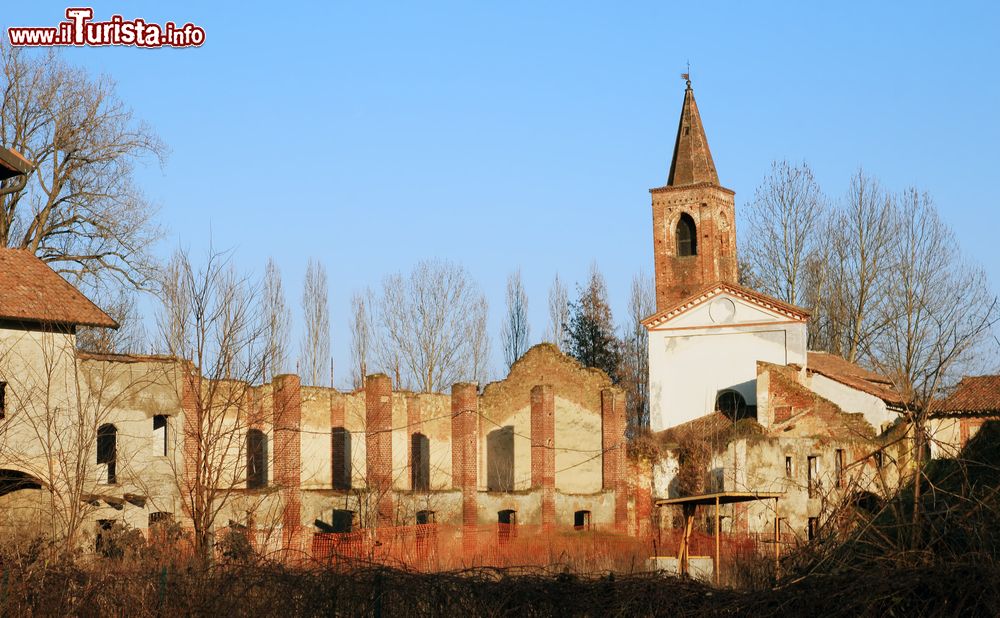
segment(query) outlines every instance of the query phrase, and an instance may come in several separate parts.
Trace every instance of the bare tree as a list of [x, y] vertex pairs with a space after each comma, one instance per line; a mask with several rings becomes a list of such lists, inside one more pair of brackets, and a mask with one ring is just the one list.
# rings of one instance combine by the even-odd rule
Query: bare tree
[[352, 296], [351, 303], [352, 308], [350, 329], [351, 333], [352, 381], [354, 388], [361, 388], [364, 384], [364, 380], [368, 373], [368, 366], [372, 345], [372, 327], [368, 309], [370, 292], [363, 294], [357, 293]]
[[302, 305], [304, 313], [304, 330], [301, 351], [300, 371], [309, 385], [318, 385], [329, 376], [330, 366], [330, 336], [327, 277], [325, 267], [317, 260], [310, 259], [307, 268], [302, 299]]
[[563, 350], [565, 335], [565, 327], [569, 318], [568, 295], [567, 289], [556, 274], [549, 291], [548, 299], [549, 319], [549, 326], [545, 338]]
[[804, 304], [803, 279], [808, 259], [817, 248], [824, 207], [824, 198], [809, 166], [805, 163], [795, 167], [786, 161], [774, 161], [771, 167], [771, 172], [757, 188], [753, 199], [748, 206], [744, 253], [755, 287], [781, 300], [795, 304]]
[[263, 313], [266, 323], [267, 341], [264, 361], [265, 365], [264, 379], [268, 380], [276, 375], [289, 371], [288, 362], [288, 351], [290, 346], [291, 313], [286, 303], [280, 270], [273, 258], [269, 258], [266, 266], [263, 287]]
[[921, 541], [921, 492], [925, 479], [923, 468], [928, 441], [927, 424], [944, 387], [954, 383], [987, 343], [990, 331], [1000, 316], [997, 299], [991, 292], [984, 271], [964, 263], [954, 234], [938, 215], [929, 196], [912, 188], [902, 192], [892, 213], [891, 275], [884, 289], [885, 299], [879, 306], [882, 312], [881, 321], [885, 325], [872, 346], [874, 365], [892, 378], [907, 403], [903, 413], [912, 431], [915, 480], [912, 505], [912, 548], [918, 548]]
[[501, 344], [508, 371], [516, 360], [522, 356], [529, 346], [530, 327], [527, 316], [528, 300], [523, 285], [520, 269], [508, 275], [506, 293], [506, 318], [501, 329]]
[[67, 65], [56, 53], [35, 57], [0, 42], [0, 60], [2, 64], [0, 116], [0, 146], [15, 148], [36, 165], [23, 189], [4, 195], [0, 191], [0, 246], [21, 248], [30, 250], [76, 284], [101, 288], [112, 282], [130, 287], [144, 287], [155, 275], [150, 248], [161, 233], [153, 222], [155, 210], [134, 183], [134, 165], [149, 158], [163, 160], [165, 146], [147, 125], [135, 119], [132, 111], [119, 99], [114, 82], [106, 77], [93, 78], [83, 70]]
[[626, 391], [628, 429], [632, 432], [649, 427], [648, 366], [648, 331], [641, 321], [655, 312], [655, 287], [652, 277], [640, 272], [633, 277], [628, 306], [628, 322], [622, 326], [621, 345], [621, 365], [619, 370], [620, 384]]
[[471, 369], [470, 381], [485, 385], [490, 379], [490, 365], [489, 361], [490, 349], [490, 342], [488, 334], [488, 318], [489, 310], [488, 303], [485, 297], [481, 296], [474, 306], [473, 310], [470, 335], [471, 339], [470, 362]]
[[92, 300], [106, 311], [119, 325], [118, 329], [95, 327], [80, 327], [77, 333], [77, 345], [79, 350], [98, 353], [137, 354], [147, 350], [149, 343], [142, 317], [139, 313], [134, 292], [120, 288], [103, 292], [98, 292]]
[[158, 321], [164, 348], [172, 355], [190, 362], [184, 381], [186, 407], [180, 439], [183, 444], [184, 461], [177, 464], [174, 475], [185, 511], [192, 520], [196, 546], [201, 555], [207, 559], [212, 546], [212, 531], [219, 514], [225, 509], [237, 490], [246, 487], [246, 439], [250, 428], [262, 422], [253, 403], [253, 385], [262, 381], [267, 347], [267, 325], [256, 302], [257, 290], [250, 280], [236, 273], [227, 254], [210, 250], [203, 266], [196, 266], [185, 251], [177, 251], [165, 270], [161, 290], [162, 305]]
[[474, 359], [477, 340], [480, 350], [487, 349], [481, 339], [485, 300], [478, 287], [461, 266], [448, 262], [430, 260], [419, 262], [408, 276], [401, 273], [388, 276], [383, 280], [381, 292], [377, 299], [377, 344], [378, 362], [384, 370], [397, 376], [397, 385], [421, 391], [439, 391], [458, 381], [469, 380], [475, 372]]
[[891, 254], [894, 230], [892, 197], [877, 181], [861, 169], [852, 178], [846, 201], [833, 231], [840, 236], [832, 244], [834, 252], [830, 265], [834, 282], [832, 287], [842, 298], [835, 301], [843, 313], [830, 318], [841, 322], [837, 330], [845, 334], [840, 353], [851, 362], [870, 354], [875, 339], [886, 325], [881, 305], [886, 297], [886, 283], [891, 272]]

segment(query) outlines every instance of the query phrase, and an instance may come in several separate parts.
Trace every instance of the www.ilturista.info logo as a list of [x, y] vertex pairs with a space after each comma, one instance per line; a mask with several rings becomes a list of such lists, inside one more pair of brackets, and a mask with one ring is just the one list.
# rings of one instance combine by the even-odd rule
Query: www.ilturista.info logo
[[8, 27], [8, 36], [12, 46], [108, 46], [112, 45], [146, 47], [182, 47], [201, 46], [205, 40], [205, 30], [189, 22], [180, 27], [170, 20], [162, 25], [147, 22], [140, 18], [126, 20], [120, 15], [114, 15], [107, 21], [93, 22], [93, 9], [88, 7], [66, 8], [66, 20], [53, 27]]

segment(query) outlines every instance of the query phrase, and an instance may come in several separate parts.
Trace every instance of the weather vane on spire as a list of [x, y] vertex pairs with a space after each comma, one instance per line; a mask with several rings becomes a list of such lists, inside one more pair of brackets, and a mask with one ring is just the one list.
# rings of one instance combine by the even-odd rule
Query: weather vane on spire
[[690, 63], [689, 60], [686, 64], [687, 72], [681, 74], [681, 78], [685, 80], [687, 88], [689, 89], [691, 88], [690, 71]]

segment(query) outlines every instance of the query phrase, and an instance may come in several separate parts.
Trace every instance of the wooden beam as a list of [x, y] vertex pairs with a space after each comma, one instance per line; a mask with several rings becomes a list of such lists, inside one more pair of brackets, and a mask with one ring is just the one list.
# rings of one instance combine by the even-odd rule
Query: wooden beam
[[720, 521], [720, 510], [719, 497], [715, 497], [715, 561], [714, 565], [715, 577], [715, 582], [718, 587], [720, 581], [720, 542], [721, 538]]

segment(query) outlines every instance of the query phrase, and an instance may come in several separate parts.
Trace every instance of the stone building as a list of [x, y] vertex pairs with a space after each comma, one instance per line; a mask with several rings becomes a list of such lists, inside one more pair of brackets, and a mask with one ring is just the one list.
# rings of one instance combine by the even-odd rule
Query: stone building
[[[142, 530], [170, 521], [191, 528], [198, 483], [215, 487], [215, 528], [248, 530], [263, 548], [309, 551], [313, 533], [384, 529], [430, 523], [471, 532], [499, 524], [563, 533], [584, 529], [625, 532], [636, 524], [626, 476], [624, 395], [602, 371], [584, 368], [550, 344], [536, 345], [514, 364], [507, 378], [487, 385], [455, 384], [449, 393], [415, 393], [394, 390], [387, 375], [368, 376], [362, 389], [351, 392], [301, 385], [298, 376], [280, 375], [269, 384], [255, 385], [230, 381], [207, 383], [188, 360], [159, 356], [96, 354], [77, 351], [76, 332], [80, 326], [117, 327], [114, 321], [40, 260], [24, 250], [0, 249], [0, 490], [0, 527], [27, 533], [56, 532], [75, 526], [82, 538], [91, 538], [117, 522]], [[199, 389], [223, 393], [212, 411], [199, 398]], [[210, 441], [225, 446], [207, 456]]]

